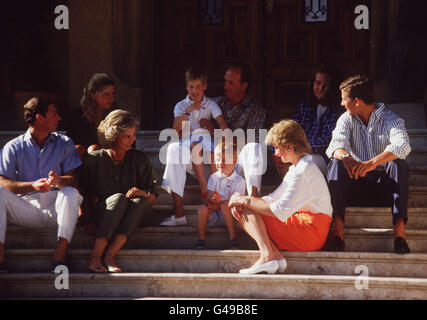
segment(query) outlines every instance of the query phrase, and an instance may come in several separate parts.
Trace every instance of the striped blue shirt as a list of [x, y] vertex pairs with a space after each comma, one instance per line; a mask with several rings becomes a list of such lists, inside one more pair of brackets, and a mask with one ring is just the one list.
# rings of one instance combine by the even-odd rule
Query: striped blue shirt
[[411, 150], [409, 142], [409, 138], [404, 124], [404, 120], [400, 118], [394, 113], [386, 108], [384, 104], [375, 104], [375, 109], [370, 116], [368, 126], [363, 123], [359, 116], [354, 116], [350, 115], [346, 112], [338, 119], [336, 127], [332, 135], [332, 139], [326, 152], [328, 157], [332, 159], [334, 151], [340, 148], [344, 149], [357, 161], [367, 161], [375, 157], [384, 152], [389, 152], [401, 159], [405, 159], [409, 154]]

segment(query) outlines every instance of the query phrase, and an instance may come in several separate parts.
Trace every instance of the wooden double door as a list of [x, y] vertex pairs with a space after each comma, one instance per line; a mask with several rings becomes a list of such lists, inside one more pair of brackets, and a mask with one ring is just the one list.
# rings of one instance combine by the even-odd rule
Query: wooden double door
[[[223, 94], [223, 74], [228, 63], [241, 60], [250, 66], [251, 82], [248, 90], [250, 95], [261, 103], [268, 111], [267, 125], [292, 114], [299, 103], [304, 100], [307, 82], [315, 66], [321, 63], [332, 63], [341, 70], [343, 77], [356, 73], [368, 73], [369, 63], [369, 31], [356, 29], [354, 25], [356, 6], [362, 4], [369, 6], [370, 0], [327, 0], [327, 22], [305, 22], [305, 0], [167, 0], [157, 0], [154, 9], [154, 48], [153, 63], [152, 108], [144, 110], [143, 125], [146, 129], [162, 129], [172, 126], [174, 104], [186, 96], [184, 74], [187, 67], [197, 65], [205, 67], [209, 74], [207, 96], [213, 97]], [[206, 8], [210, 6], [219, 10], [212, 11], [215, 16], [210, 20]], [[310, 4], [318, 0], [310, 0]]]

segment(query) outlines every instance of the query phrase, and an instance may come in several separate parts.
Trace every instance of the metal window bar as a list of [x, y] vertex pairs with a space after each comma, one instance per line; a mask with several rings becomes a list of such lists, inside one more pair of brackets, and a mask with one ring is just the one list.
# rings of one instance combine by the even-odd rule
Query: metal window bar
[[215, 25], [222, 24], [223, 22], [223, 4], [222, 0], [199, 0], [199, 8], [200, 20], [201, 24], [206, 25]]
[[327, 0], [305, 0], [305, 22], [326, 22], [327, 20]]

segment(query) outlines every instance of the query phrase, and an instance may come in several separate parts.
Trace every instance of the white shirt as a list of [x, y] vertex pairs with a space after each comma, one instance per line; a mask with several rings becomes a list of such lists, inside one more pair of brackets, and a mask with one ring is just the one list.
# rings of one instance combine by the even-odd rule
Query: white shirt
[[[190, 132], [200, 128], [199, 120], [204, 119], [209, 120], [213, 118], [215, 119], [222, 114], [221, 110], [216, 102], [212, 99], [204, 96], [202, 101], [200, 110], [193, 110], [188, 117], [190, 122]], [[174, 111], [174, 117], [176, 118], [181, 116], [185, 114], [185, 110], [192, 105], [194, 101], [190, 99], [189, 94], [185, 99], [176, 104]]]
[[234, 193], [239, 193], [244, 195], [246, 190], [246, 184], [244, 179], [238, 174], [235, 171], [228, 177], [219, 171], [218, 171], [211, 175], [208, 181], [208, 187], [207, 185], [208, 190], [212, 191], [217, 192], [221, 195], [221, 201], [229, 200]]
[[321, 123], [320, 122], [320, 120], [324, 113], [326, 112], [327, 108], [327, 107], [320, 104], [318, 104], [317, 109], [317, 124]]
[[332, 208], [329, 190], [327, 184], [323, 175], [319, 169], [312, 160], [311, 154], [300, 159], [296, 166], [292, 165], [285, 176], [281, 185], [271, 194], [262, 198], [269, 204], [271, 210], [277, 218], [284, 222], [296, 212], [301, 212], [322, 213], [332, 217]]
[[370, 116], [368, 126], [363, 123], [359, 116], [350, 115], [346, 112], [338, 119], [336, 127], [332, 134], [332, 139], [326, 153], [329, 158], [332, 158], [334, 151], [340, 148], [344, 149], [357, 161], [367, 161], [375, 157], [383, 152], [390, 152], [400, 159], [405, 159], [409, 154], [411, 149], [407, 132], [405, 128], [404, 120], [391, 111], [386, 108], [384, 104], [375, 104], [375, 109]]

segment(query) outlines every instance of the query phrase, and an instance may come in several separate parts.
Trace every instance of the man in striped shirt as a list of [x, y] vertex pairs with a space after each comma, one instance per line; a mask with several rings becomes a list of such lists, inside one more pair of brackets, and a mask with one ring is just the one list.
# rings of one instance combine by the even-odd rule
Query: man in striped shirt
[[404, 125], [404, 121], [382, 104], [373, 104], [373, 93], [372, 84], [367, 77], [358, 75], [349, 78], [342, 83], [340, 87], [342, 99], [341, 105], [347, 110], [338, 120], [329, 146], [326, 152], [327, 156], [332, 159], [328, 167], [328, 180], [333, 208], [333, 236], [325, 247], [326, 250], [339, 251], [344, 251], [345, 247], [344, 238], [344, 217], [346, 205], [377, 206], [391, 205], [392, 209], [394, 232], [394, 252], [399, 253], [409, 253], [410, 251], [405, 239], [405, 226], [408, 218], [407, 213], [409, 186], [409, 175], [408, 166], [405, 160], [411, 150], [409, 143], [409, 138]]

